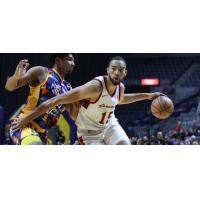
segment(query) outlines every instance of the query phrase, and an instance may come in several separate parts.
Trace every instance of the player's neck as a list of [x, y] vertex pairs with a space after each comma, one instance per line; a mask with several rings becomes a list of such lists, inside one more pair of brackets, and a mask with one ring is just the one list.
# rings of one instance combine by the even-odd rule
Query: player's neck
[[64, 80], [65, 76], [65, 72], [64, 74], [63, 72], [59, 70], [59, 69], [56, 65], [53, 67], [62, 80]]
[[107, 89], [109, 93], [109, 94], [113, 94], [117, 87], [117, 85], [114, 85], [110, 79], [109, 76], [106, 76], [105, 82]]

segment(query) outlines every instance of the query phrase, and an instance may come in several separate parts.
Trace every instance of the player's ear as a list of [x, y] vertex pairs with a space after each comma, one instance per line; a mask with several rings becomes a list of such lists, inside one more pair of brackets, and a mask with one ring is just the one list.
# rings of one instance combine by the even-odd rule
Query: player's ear
[[56, 57], [55, 60], [55, 64], [60, 65], [61, 63], [61, 59], [58, 57]]
[[109, 74], [109, 65], [106, 70], [107, 70], [107, 74]]
[[128, 70], [125, 70], [125, 74], [124, 76], [125, 78], [128, 72]]

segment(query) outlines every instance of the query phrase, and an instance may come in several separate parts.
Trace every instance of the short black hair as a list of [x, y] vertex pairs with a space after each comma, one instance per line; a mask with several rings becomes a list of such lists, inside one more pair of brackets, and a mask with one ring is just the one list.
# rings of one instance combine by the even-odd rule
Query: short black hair
[[110, 66], [110, 63], [114, 60], [123, 61], [125, 64], [126, 66], [126, 62], [124, 58], [120, 56], [116, 56], [112, 58], [111, 59], [109, 63]]
[[62, 59], [63, 58], [70, 55], [70, 54], [74, 55], [71, 53], [54, 53], [49, 56], [49, 61], [50, 65], [54, 65], [55, 64], [55, 60], [57, 57]]

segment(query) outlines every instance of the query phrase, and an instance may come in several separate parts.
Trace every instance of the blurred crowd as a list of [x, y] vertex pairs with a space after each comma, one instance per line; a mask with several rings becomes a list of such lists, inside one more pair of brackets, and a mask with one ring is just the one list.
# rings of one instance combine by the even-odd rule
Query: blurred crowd
[[172, 129], [167, 132], [166, 133], [161, 130], [158, 131], [153, 134], [147, 134], [144, 136], [138, 137], [132, 137], [130, 138], [132, 145], [200, 145], [200, 123], [196, 121], [198, 120], [193, 120], [191, 127], [189, 129], [185, 129], [181, 121], [178, 121], [176, 125]]

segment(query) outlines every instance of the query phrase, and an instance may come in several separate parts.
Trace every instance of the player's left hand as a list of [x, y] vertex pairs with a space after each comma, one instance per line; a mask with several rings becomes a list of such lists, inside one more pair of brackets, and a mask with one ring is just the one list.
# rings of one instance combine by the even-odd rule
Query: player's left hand
[[11, 127], [12, 131], [15, 132], [19, 130], [24, 128], [24, 126], [25, 128], [27, 124], [25, 123], [24, 118], [16, 118], [12, 124]]
[[165, 94], [158, 92], [154, 92], [156, 93], [149, 93], [149, 97], [148, 98], [149, 100], [153, 100], [160, 96], [167, 96]]

